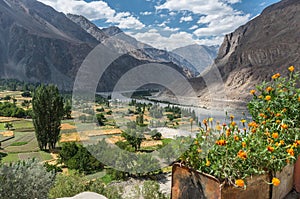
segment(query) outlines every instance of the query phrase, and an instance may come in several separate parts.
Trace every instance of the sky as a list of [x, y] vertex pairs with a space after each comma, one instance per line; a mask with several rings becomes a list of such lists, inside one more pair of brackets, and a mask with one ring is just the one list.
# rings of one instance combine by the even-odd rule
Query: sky
[[224, 35], [234, 31], [237, 28], [260, 14], [265, 7], [280, 1], [278, 0], [38, 0], [41, 2], [51, 6], [55, 9], [61, 12], [82, 15], [95, 23], [98, 27], [103, 28], [114, 25], [119, 27], [126, 33], [140, 41], [151, 45], [157, 48], [171, 50], [180, 47], [192, 44], [207, 45], [219, 45], [223, 42]]

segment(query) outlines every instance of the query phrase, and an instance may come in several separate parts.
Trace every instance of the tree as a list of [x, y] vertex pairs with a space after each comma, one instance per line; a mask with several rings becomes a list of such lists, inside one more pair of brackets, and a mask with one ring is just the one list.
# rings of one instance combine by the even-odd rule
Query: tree
[[9, 130], [13, 127], [13, 124], [11, 123], [5, 123], [4, 125], [4, 129], [5, 127], [8, 131]]
[[64, 108], [64, 115], [67, 119], [71, 119], [72, 117], [71, 118], [72, 111], [72, 107], [70, 102], [68, 101], [66, 101]]
[[60, 128], [62, 119], [64, 115], [64, 111], [63, 100], [59, 93], [57, 86], [51, 85], [47, 86], [41, 85], [36, 90], [33, 96], [32, 102], [33, 114], [33, 122], [38, 143], [40, 150], [46, 150], [47, 146], [51, 149], [54, 149], [59, 138]]
[[29, 160], [29, 161], [10, 164], [3, 164], [0, 168], [0, 198], [16, 198], [20, 199], [35, 198], [44, 199], [48, 198], [47, 195], [54, 181], [55, 176], [55, 172], [47, 172], [43, 165], [34, 160]]

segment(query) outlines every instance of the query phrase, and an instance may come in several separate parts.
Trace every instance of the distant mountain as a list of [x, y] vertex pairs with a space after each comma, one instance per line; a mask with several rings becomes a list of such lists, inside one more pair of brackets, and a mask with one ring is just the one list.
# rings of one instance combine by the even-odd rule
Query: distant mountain
[[68, 19], [64, 14], [57, 12], [52, 8], [34, 0], [0, 0], [0, 78], [12, 78], [27, 81], [51, 83], [57, 84], [64, 89], [70, 89], [72, 86], [72, 79], [76, 74], [76, 72], [82, 61], [90, 51], [98, 44], [97, 40], [73, 22]]
[[105, 44], [107, 47], [117, 49], [119, 53], [125, 53], [129, 52], [129, 54], [137, 59], [141, 60], [145, 60], [153, 62], [171, 62], [177, 65], [183, 69], [185, 73], [188, 77], [194, 77], [199, 74], [196, 68], [188, 61], [181, 56], [164, 50], [157, 49], [147, 44], [138, 41], [134, 38], [124, 33], [122, 30], [115, 26], [110, 27], [102, 29], [97, 28], [92, 22], [88, 21], [85, 17], [79, 15], [70, 14], [66, 15], [74, 22], [81, 26], [85, 30], [88, 32], [103, 44]]
[[197, 70], [197, 71], [201, 73], [206, 68], [212, 64], [213, 64], [214, 60], [217, 56], [219, 46], [207, 46], [195, 44], [194, 45], [190, 45], [183, 47], [177, 48], [171, 52], [182, 57], [183, 57], [194, 66]]
[[[83, 17], [68, 17], [62, 13], [57, 12], [52, 8], [41, 3], [35, 0], [0, 0], [0, 78], [13, 79], [17, 79], [22, 81], [35, 82], [52, 83], [58, 85], [61, 89], [70, 90], [73, 88], [73, 83], [79, 68], [86, 57], [99, 43], [109, 41], [112, 34], [122, 33], [116, 26], [105, 30], [101, 30], [93, 24]], [[159, 63], [168, 65], [181, 73], [187, 77], [191, 77], [193, 73], [172, 62], [152, 59], [144, 53], [133, 52], [123, 55], [113, 62], [99, 83], [99, 90], [105, 91], [112, 90], [114, 85], [121, 76], [129, 70], [136, 66], [147, 63]], [[113, 47], [119, 50], [128, 48], [127, 42], [118, 39], [110, 43], [107, 47]], [[130, 37], [132, 44], [134, 40], [138, 45], [140, 43]]]
[[[219, 89], [225, 91], [228, 99], [239, 102], [246, 102], [249, 98], [249, 90], [255, 88], [256, 85], [264, 80], [270, 80], [272, 75], [278, 72], [285, 75], [288, 72], [287, 67], [294, 65], [296, 70], [300, 71], [300, 11], [300, 1], [296, 0], [282, 0], [282, 1], [268, 7], [257, 17], [246, 24], [240, 27], [232, 33], [225, 36], [224, 41], [219, 50], [217, 58], [215, 60], [215, 66], [209, 70], [200, 78], [195, 78], [191, 80], [194, 86], [198, 91], [201, 101], [208, 101], [211, 96], [212, 90], [215, 91], [214, 96], [218, 96], [218, 88], [224, 87], [224, 89]], [[219, 68], [220, 76], [224, 83], [212, 85], [210, 89], [207, 88], [205, 80], [219, 77], [215, 72]]]

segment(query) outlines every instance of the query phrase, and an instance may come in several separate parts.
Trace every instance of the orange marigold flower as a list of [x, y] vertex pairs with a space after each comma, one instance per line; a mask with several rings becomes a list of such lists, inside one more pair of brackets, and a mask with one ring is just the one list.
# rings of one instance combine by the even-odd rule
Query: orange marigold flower
[[268, 151], [273, 152], [275, 150], [274, 147], [270, 146], [268, 146], [267, 149]]
[[300, 97], [299, 95], [298, 100], [300, 103]]
[[251, 90], [250, 93], [250, 94], [254, 95], [256, 91], [255, 90]]
[[285, 108], [281, 111], [284, 113], [288, 110]]
[[257, 128], [258, 126], [258, 124], [254, 121], [251, 122], [247, 125], [250, 127], [252, 127]]
[[273, 75], [272, 78], [272, 79], [276, 79], [280, 77], [280, 73], [277, 73]]
[[283, 124], [280, 126], [284, 129], [287, 129], [288, 127], [288, 125], [287, 124]]
[[274, 89], [273, 88], [269, 86], [269, 87], [266, 88], [267, 93], [268, 92], [270, 92]]
[[298, 144], [295, 142], [294, 144], [293, 142], [293, 147], [297, 148]]
[[272, 184], [275, 186], [279, 186], [280, 182], [280, 180], [279, 179], [274, 177], [272, 180]]
[[246, 142], [242, 142], [242, 147], [245, 148], [246, 146]]
[[266, 101], [270, 101], [271, 100], [271, 96], [269, 95], [268, 94], [265, 98]]
[[202, 121], [205, 126], [207, 126], [207, 120], [205, 119]]
[[277, 117], [279, 117], [283, 115], [281, 113], [277, 113], [276, 116]]
[[279, 124], [282, 122], [280, 120], [276, 120], [276, 123]]
[[260, 117], [264, 117], [266, 115], [262, 113], [259, 114]]
[[205, 165], [208, 167], [212, 164], [211, 163], [209, 160], [207, 160]]
[[278, 147], [279, 143], [277, 142], [276, 141], [275, 146]]
[[262, 121], [262, 124], [265, 125], [266, 123], [266, 121]]
[[240, 150], [237, 155], [238, 157], [244, 160], [247, 158], [247, 153], [245, 151], [241, 150]]
[[300, 144], [300, 140], [297, 140], [296, 142], [299, 146]]
[[295, 66], [291, 66], [287, 69], [291, 72], [293, 72], [295, 68], [293, 67]]
[[229, 128], [228, 130], [227, 128], [226, 132], [226, 136], [229, 137], [231, 133]]
[[259, 95], [258, 98], [261, 99], [264, 97], [261, 95]]
[[276, 139], [279, 137], [279, 134], [277, 133], [273, 133], [272, 136], [275, 140]]
[[237, 125], [236, 124], [236, 122], [232, 121], [231, 124], [233, 126]]
[[235, 141], [239, 141], [239, 136], [236, 136], [235, 134], [234, 139]]
[[217, 143], [216, 144], [221, 146], [225, 146], [226, 144], [226, 140], [219, 140], [215, 142]]
[[239, 179], [235, 181], [235, 184], [239, 187], [244, 187], [245, 185], [245, 184], [244, 180], [240, 179]]
[[292, 156], [296, 155], [295, 154], [294, 149], [290, 148], [291, 149], [287, 149], [286, 152]]
[[235, 115], [230, 115], [231, 122], [232, 120], [233, 122], [234, 116]]
[[196, 145], [198, 145], [198, 141], [197, 140], [193, 143]]
[[283, 145], [285, 144], [284, 140], [280, 140], [280, 144]]

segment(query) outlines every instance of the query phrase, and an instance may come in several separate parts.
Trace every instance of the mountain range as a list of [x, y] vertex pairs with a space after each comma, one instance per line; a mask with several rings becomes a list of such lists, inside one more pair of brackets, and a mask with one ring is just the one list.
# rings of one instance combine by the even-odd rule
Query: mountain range
[[122, 55], [112, 63], [99, 83], [98, 91], [109, 91], [113, 89], [115, 84], [124, 73], [137, 66], [149, 63], [158, 63], [170, 66], [188, 78], [199, 98], [199, 103], [204, 103], [208, 105], [212, 100], [222, 104], [226, 102], [232, 102], [243, 105], [250, 98], [249, 90], [254, 88], [260, 82], [271, 79], [272, 74], [276, 73], [287, 74], [287, 66], [294, 65], [296, 69], [300, 70], [300, 1], [294, 0], [283, 0], [268, 7], [258, 16], [229, 34], [225, 35], [224, 40], [218, 51], [218, 46], [206, 46], [192, 45], [176, 49], [171, 52], [154, 48], [131, 37], [117, 27], [100, 28], [82, 16], [71, 14], [65, 15], [35, 0], [0, 0], [0, 78], [9, 78], [32, 82], [55, 83], [62, 89], [71, 90], [78, 70], [87, 56], [97, 45], [101, 44], [116, 50]]
[[[74, 80], [80, 66], [89, 53], [100, 43], [116, 50], [122, 55], [119, 59], [113, 62], [106, 73], [105, 77], [101, 79], [98, 89], [101, 91], [108, 91], [112, 90], [116, 81], [127, 71], [138, 65], [149, 63], [158, 63], [168, 65], [181, 73], [188, 78], [194, 77], [200, 74], [196, 67], [188, 61], [180, 56], [173, 53], [151, 47], [151, 46], [140, 42], [124, 33], [117, 27], [112, 27], [101, 29], [82, 16], [60, 13], [52, 8], [41, 3], [35, 0], [0, 0], [0, 78], [13, 79], [17, 79], [23, 81], [33, 82], [52, 83], [58, 85], [61, 89], [68, 90], [72, 89]], [[216, 56], [213, 53], [207, 56]]]
[[[287, 68], [292, 65], [299, 71], [300, 67], [300, 1], [296, 0], [283, 0], [278, 3], [272, 5], [268, 7], [257, 17], [237, 29], [233, 32], [226, 35], [213, 65], [203, 73], [202, 77], [197, 77], [190, 80], [196, 90], [201, 101], [209, 104], [212, 99], [216, 99], [215, 101], [227, 99], [226, 102], [234, 102], [237, 104], [245, 104], [251, 97], [249, 91], [254, 88], [259, 83], [266, 80], [271, 80], [271, 76], [276, 73], [287, 74], [288, 72]], [[209, 82], [210, 86], [206, 86]]]

